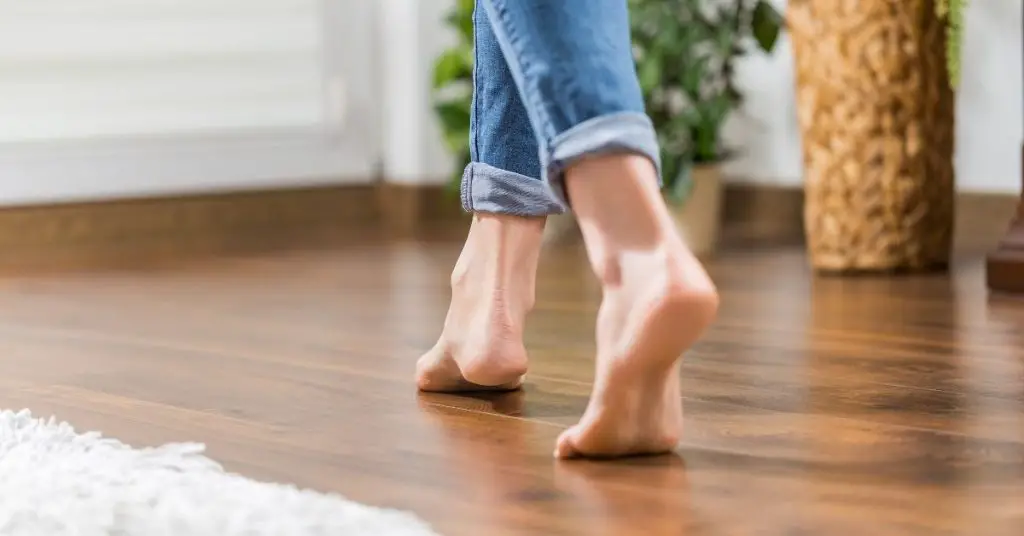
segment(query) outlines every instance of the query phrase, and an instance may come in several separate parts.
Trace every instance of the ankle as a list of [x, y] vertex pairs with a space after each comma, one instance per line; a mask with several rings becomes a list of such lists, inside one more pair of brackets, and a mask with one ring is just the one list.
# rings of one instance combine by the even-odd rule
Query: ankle
[[532, 307], [535, 297], [536, 271], [539, 259], [544, 222], [545, 218], [527, 218], [485, 213], [476, 213], [465, 246], [452, 272], [450, 283], [454, 297], [465, 297], [479, 302], [499, 305], [516, 313], [524, 313]]
[[[667, 301], [685, 301], [689, 306], [709, 310], [712, 315], [718, 310], [719, 296], [715, 285], [696, 257], [683, 245], [669, 242], [649, 252], [626, 251], [609, 251], [597, 261], [591, 264], [603, 288], [610, 290], [627, 286], [635, 288], [639, 285], [647, 288], [653, 293], [663, 297]], [[655, 285], [658, 289], [650, 289]]]

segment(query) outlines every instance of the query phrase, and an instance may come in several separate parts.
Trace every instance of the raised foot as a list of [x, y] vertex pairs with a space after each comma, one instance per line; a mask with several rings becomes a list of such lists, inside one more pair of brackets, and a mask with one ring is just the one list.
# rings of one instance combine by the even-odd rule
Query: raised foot
[[554, 455], [559, 458], [591, 457], [598, 458], [664, 454], [675, 450], [681, 436], [683, 423], [679, 378], [679, 363], [682, 353], [694, 343], [710, 324], [717, 313], [718, 297], [713, 285], [696, 261], [684, 257], [681, 262], [670, 261], [667, 268], [655, 271], [642, 284], [629, 282], [607, 287], [598, 320], [598, 348], [597, 373], [593, 393], [582, 421], [559, 436]]

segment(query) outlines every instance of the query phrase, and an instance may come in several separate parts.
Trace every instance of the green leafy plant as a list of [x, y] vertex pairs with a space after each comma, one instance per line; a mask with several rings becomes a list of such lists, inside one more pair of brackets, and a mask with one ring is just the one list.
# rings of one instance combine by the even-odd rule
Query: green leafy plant
[[647, 111], [654, 123], [662, 150], [663, 179], [667, 197], [672, 201], [681, 202], [686, 198], [690, 188], [689, 171], [692, 165], [719, 162], [729, 155], [721, 141], [721, 131], [730, 114], [742, 104], [743, 98], [735, 82], [736, 63], [742, 57], [759, 49], [765, 52], [772, 51], [784, 26], [781, 14], [766, 0], [629, 0], [636, 62]]
[[[696, 163], [718, 162], [728, 155], [721, 143], [721, 131], [726, 119], [742, 104], [742, 96], [735, 84], [734, 73], [737, 60], [755, 50], [772, 51], [784, 26], [782, 17], [767, 0], [629, 0], [635, 58], [647, 110], [653, 121], [659, 137], [666, 194], [671, 200], [683, 201], [689, 192], [689, 168]], [[458, 42], [436, 59], [434, 71], [435, 106], [448, 147], [465, 165], [469, 160], [468, 143], [472, 94], [473, 34], [472, 26], [473, 0], [458, 0], [444, 21], [457, 32]]]
[[967, 5], [967, 0], [935, 0], [936, 15], [940, 18], [945, 20], [947, 28], [947, 66], [950, 85], [954, 88], [958, 87], [961, 75], [961, 67], [960, 63], [963, 34], [963, 20]]
[[473, 33], [473, 20], [474, 0], [457, 0], [451, 10], [446, 14], [445, 23], [456, 32], [457, 42], [441, 54], [435, 61], [433, 73], [434, 107], [440, 123], [446, 145], [452, 153], [458, 157], [459, 166], [453, 179], [449, 184], [450, 189], [457, 189], [462, 171], [470, 160], [469, 139], [473, 84], [474, 40]]

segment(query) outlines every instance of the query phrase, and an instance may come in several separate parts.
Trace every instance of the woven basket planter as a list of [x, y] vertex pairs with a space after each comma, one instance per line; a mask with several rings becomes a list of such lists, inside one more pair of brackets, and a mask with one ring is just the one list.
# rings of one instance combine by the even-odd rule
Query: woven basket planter
[[805, 225], [810, 261], [815, 269], [828, 272], [921, 271], [947, 267], [951, 251], [954, 219], [954, 95], [947, 78], [944, 23], [936, 16], [932, 0], [789, 0], [787, 20], [794, 48], [798, 113], [802, 136], [806, 186]]

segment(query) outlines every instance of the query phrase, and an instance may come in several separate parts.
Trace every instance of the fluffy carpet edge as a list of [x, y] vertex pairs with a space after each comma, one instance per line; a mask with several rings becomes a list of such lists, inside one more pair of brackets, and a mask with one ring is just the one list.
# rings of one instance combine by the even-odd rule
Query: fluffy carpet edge
[[426, 523], [410, 513], [366, 506], [333, 494], [324, 494], [287, 485], [260, 482], [226, 472], [220, 465], [204, 455], [205, 445], [192, 443], [170, 444], [155, 448], [137, 449], [95, 432], [79, 433], [70, 425], [55, 418], [36, 419], [29, 410], [13, 411], [0, 411], [0, 534], [7, 536], [243, 536], [346, 536], [351, 535], [438, 536]]

